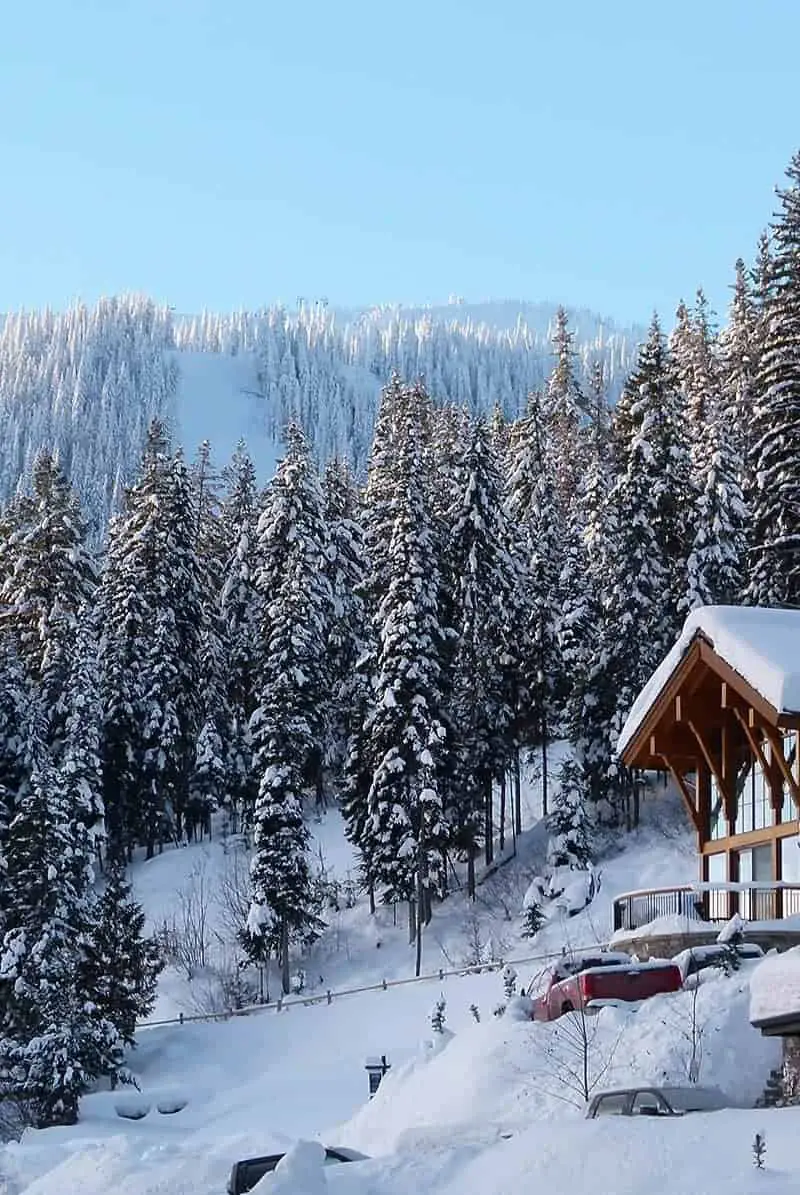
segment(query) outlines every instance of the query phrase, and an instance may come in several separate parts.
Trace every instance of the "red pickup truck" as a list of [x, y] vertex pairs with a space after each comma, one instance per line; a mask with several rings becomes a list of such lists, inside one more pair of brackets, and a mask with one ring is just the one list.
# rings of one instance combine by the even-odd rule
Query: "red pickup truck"
[[533, 1000], [532, 1019], [540, 1021], [551, 1021], [573, 1010], [595, 1011], [605, 1003], [641, 1001], [657, 994], [675, 992], [682, 987], [682, 973], [675, 964], [668, 962], [637, 962], [624, 954], [610, 951], [571, 957], [560, 960], [550, 971], [544, 989], [535, 983], [536, 991], [529, 989], [528, 993]]

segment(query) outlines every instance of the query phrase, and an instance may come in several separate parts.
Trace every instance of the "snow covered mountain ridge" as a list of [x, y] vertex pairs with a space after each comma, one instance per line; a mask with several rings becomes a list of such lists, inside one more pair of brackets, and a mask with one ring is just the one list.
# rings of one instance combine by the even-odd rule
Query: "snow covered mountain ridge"
[[[529, 392], [541, 386], [552, 368], [551, 334], [557, 306], [546, 303], [458, 303], [426, 308], [379, 307], [339, 313], [322, 302], [300, 303], [294, 312], [278, 306], [254, 313], [180, 315], [142, 295], [103, 299], [92, 308], [79, 303], [60, 314], [49, 310], [7, 314], [0, 330], [0, 501], [13, 494], [41, 449], [55, 450], [90, 514], [98, 541], [123, 487], [134, 477], [149, 420], [157, 416], [167, 421], [189, 456], [203, 439], [210, 439], [216, 462], [224, 464], [240, 438], [246, 439], [263, 482], [272, 472], [281, 431], [291, 417], [299, 418], [322, 460], [337, 453], [362, 470], [366, 460], [380, 390], [394, 370], [406, 377], [423, 376], [436, 400], [466, 406], [472, 413], [487, 412], [497, 403], [509, 417], [519, 414]], [[610, 398], [615, 399], [630, 368], [641, 332], [636, 328], [622, 329], [587, 310], [570, 312], [579, 367], [585, 373], [602, 360]]]

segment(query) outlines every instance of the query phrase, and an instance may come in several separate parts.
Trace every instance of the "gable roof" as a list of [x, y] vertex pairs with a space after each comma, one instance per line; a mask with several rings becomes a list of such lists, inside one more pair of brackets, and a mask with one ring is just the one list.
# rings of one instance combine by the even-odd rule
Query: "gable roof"
[[705, 606], [692, 611], [687, 618], [679, 638], [643, 688], [633, 705], [618, 740], [617, 753], [621, 755], [636, 734], [651, 708], [698, 637], [705, 639], [713, 648], [714, 652], [779, 714], [795, 714], [800, 712], [800, 610], [776, 608], [728, 606]]

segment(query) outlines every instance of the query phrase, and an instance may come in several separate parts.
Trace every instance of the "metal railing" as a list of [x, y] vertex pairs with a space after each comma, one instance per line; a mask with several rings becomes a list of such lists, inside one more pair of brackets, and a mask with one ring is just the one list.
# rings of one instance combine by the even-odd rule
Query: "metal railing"
[[724, 883], [707, 882], [623, 893], [615, 898], [613, 904], [613, 927], [615, 932], [637, 930], [660, 919], [677, 916], [711, 924], [726, 922], [737, 912], [747, 921], [779, 921], [789, 917], [800, 916], [800, 883], [755, 881]]

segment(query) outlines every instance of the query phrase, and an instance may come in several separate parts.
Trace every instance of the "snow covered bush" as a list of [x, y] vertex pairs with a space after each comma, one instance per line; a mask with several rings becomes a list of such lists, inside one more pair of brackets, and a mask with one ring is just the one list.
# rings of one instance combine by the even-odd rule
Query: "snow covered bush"
[[440, 995], [433, 1008], [430, 1015], [430, 1021], [431, 1027], [435, 1033], [440, 1034], [444, 1033], [446, 1022], [446, 1001], [443, 995]]
[[502, 975], [505, 999], [508, 1001], [516, 994], [517, 981], [518, 975], [516, 970], [510, 963], [504, 967]]

